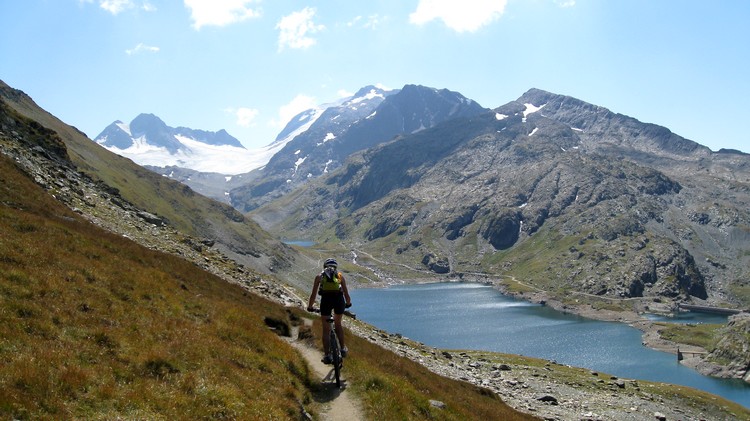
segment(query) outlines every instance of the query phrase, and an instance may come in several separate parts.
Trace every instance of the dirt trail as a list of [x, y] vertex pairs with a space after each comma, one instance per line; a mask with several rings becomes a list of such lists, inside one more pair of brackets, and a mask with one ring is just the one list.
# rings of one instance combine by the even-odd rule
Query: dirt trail
[[358, 402], [350, 394], [347, 390], [347, 382], [346, 369], [342, 370], [341, 375], [342, 385], [341, 389], [336, 387], [334, 375], [332, 366], [321, 363], [322, 356], [320, 351], [308, 345], [304, 341], [298, 340], [291, 340], [291, 345], [295, 347], [306, 360], [308, 364], [322, 382], [321, 392], [314, 397], [323, 407], [320, 419], [328, 421], [356, 421], [365, 419]]

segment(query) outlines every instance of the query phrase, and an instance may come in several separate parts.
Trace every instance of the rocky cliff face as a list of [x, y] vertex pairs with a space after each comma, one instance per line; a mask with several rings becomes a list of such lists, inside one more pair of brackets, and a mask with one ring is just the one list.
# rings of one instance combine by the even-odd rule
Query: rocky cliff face
[[336, 232], [337, 240], [367, 250], [378, 250], [381, 260], [419, 266], [433, 272], [504, 274], [522, 277], [537, 287], [564, 295], [569, 291], [609, 298], [650, 297], [673, 300], [705, 300], [746, 307], [750, 302], [747, 286], [750, 263], [750, 170], [750, 157], [743, 154], [719, 154], [669, 131], [569, 97], [532, 89], [518, 100], [478, 116], [450, 121], [360, 153], [312, 188], [294, 194], [294, 211], [283, 211], [285, 219], [267, 217], [289, 205], [282, 200], [253, 212], [269, 228], [314, 238], [321, 232]]

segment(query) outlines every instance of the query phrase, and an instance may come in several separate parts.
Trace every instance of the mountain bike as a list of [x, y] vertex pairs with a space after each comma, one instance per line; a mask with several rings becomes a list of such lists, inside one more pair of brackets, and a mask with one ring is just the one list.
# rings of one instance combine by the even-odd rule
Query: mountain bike
[[335, 379], [337, 388], [341, 388], [340, 372], [343, 367], [343, 358], [335, 327], [333, 316], [328, 316], [326, 322], [330, 324], [329, 335], [329, 345], [332, 362], [334, 369]]
[[[343, 357], [339, 341], [336, 332], [333, 315], [329, 315], [324, 322], [329, 323], [329, 349], [331, 356], [335, 379], [337, 388], [341, 388], [341, 379], [340, 374], [343, 367]], [[312, 311], [319, 314], [320, 310], [317, 308]], [[349, 313], [350, 317], [357, 318], [350, 313]]]

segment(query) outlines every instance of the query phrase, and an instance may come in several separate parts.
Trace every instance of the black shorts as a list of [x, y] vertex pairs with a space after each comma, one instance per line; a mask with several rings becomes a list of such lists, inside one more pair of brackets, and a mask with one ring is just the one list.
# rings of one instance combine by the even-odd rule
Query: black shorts
[[323, 293], [321, 296], [320, 307], [321, 315], [331, 315], [331, 310], [333, 310], [335, 314], [343, 314], [345, 310], [345, 301], [343, 293]]

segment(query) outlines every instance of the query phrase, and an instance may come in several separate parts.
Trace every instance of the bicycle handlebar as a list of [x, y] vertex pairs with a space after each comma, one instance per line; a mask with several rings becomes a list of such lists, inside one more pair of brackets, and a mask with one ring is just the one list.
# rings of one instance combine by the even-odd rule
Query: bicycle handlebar
[[[312, 307], [308, 307], [307, 310], [309, 312], [316, 313], [320, 313], [320, 309], [318, 308]], [[345, 308], [350, 308], [352, 307], [352, 303], [347, 303], [346, 305], [345, 303]]]

